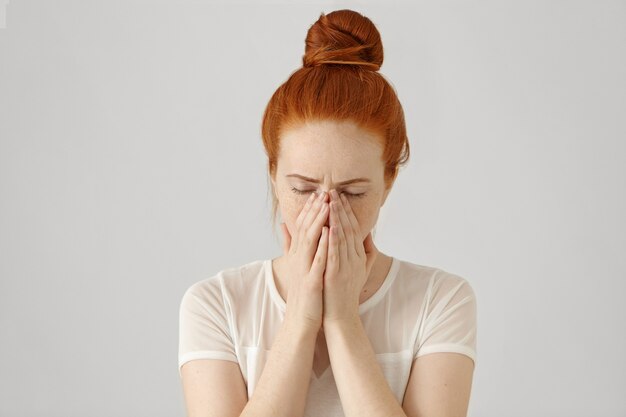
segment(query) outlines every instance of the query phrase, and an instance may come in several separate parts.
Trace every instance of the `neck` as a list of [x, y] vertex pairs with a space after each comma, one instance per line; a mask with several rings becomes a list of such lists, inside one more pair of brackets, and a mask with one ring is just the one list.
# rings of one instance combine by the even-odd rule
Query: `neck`
[[[360, 300], [365, 300], [378, 289], [388, 274], [392, 261], [391, 257], [379, 251], [373, 265], [367, 280], [363, 287], [360, 296]], [[287, 296], [289, 285], [289, 278], [285, 272], [284, 267], [284, 255], [282, 255], [272, 260], [272, 264], [275, 282], [278, 290], [283, 299], [287, 300]]]

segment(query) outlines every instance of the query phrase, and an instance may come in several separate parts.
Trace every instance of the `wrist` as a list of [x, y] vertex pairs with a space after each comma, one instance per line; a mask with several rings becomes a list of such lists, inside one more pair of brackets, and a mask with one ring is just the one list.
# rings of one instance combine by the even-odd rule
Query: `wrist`
[[290, 332], [300, 334], [304, 336], [311, 335], [317, 335], [320, 329], [322, 324], [321, 320], [314, 320], [300, 317], [296, 317], [286, 314], [284, 320], [283, 325], [288, 328]]
[[342, 328], [349, 327], [353, 327], [356, 325], [362, 324], [360, 317], [358, 313], [350, 314], [344, 316], [331, 318], [324, 318], [323, 325], [325, 330], [326, 329]]

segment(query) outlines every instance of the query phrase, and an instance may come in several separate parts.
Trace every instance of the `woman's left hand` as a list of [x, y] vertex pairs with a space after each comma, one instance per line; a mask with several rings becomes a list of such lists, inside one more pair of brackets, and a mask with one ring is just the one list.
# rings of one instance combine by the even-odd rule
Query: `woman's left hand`
[[334, 190], [330, 190], [330, 214], [329, 224], [331, 229], [328, 237], [329, 241], [326, 265], [324, 276], [323, 303], [323, 322], [338, 321], [359, 318], [359, 301], [361, 292], [368, 278], [378, 252], [372, 240], [371, 232], [366, 236], [365, 241], [361, 240], [361, 230], [357, 220], [346, 197], [340, 195]]

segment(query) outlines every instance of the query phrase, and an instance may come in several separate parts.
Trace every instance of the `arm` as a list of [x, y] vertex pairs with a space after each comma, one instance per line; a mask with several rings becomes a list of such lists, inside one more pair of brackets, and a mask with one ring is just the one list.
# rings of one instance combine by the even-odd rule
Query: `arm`
[[402, 407], [408, 417], [427, 416], [440, 417], [465, 417], [467, 414], [474, 368], [474, 363], [471, 358], [463, 354], [448, 352], [438, 352], [421, 356], [413, 362], [411, 373], [405, 394]]
[[207, 359], [199, 359], [186, 362], [181, 369], [181, 378], [186, 409], [186, 416], [191, 417], [232, 417], [239, 416], [247, 401], [246, 386], [237, 363], [229, 360]]
[[324, 278], [324, 328], [332, 367], [345, 415], [351, 417], [366, 415], [370, 417], [396, 416], [401, 417], [461, 417], [466, 416], [474, 364], [471, 357], [450, 352], [451, 348], [464, 351], [469, 355], [475, 354], [476, 325], [476, 303], [473, 291], [466, 280], [439, 270], [437, 279], [430, 279], [428, 291], [428, 308], [425, 330], [416, 340], [416, 347], [427, 359], [416, 360], [402, 406], [398, 402], [386, 381], [358, 313], [358, 294], [370, 273], [371, 265], [377, 254], [370, 232], [362, 243], [358, 222], [345, 196], [341, 197], [341, 203], [335, 192], [330, 192], [333, 199], [330, 221], [329, 256]]
[[[328, 229], [323, 227], [327, 214], [326, 196], [323, 192], [314, 204], [313, 194], [299, 216], [296, 227], [296, 239], [293, 245], [287, 227], [282, 224], [285, 235], [284, 248], [288, 271], [292, 274], [285, 318], [281, 324], [252, 397], [248, 401], [244, 381], [237, 363], [219, 360], [196, 360], [184, 364], [181, 373], [189, 417], [297, 417], [303, 415], [310, 381], [316, 339], [322, 320], [322, 274], [324, 270], [327, 251], [327, 237]], [[223, 318], [220, 325], [201, 322], [194, 327], [200, 315], [188, 314], [184, 308], [181, 323], [185, 331], [180, 334], [205, 332], [212, 328], [210, 339], [222, 340], [220, 349], [230, 352], [231, 357], [235, 358], [232, 344], [227, 335], [228, 329]], [[219, 303], [220, 297], [215, 296], [212, 303]]]
[[317, 331], [296, 321], [290, 321], [287, 317], [282, 325], [270, 351], [268, 358], [251, 399], [243, 411], [240, 417], [294, 417], [303, 415], [311, 376], [314, 347], [317, 335]]
[[328, 259], [324, 279], [324, 331], [333, 373], [345, 416], [350, 417], [407, 417], [387, 383], [359, 316], [359, 294], [369, 275], [378, 252], [372, 240], [371, 232], [363, 239], [359, 224], [347, 198], [331, 190], [331, 213], [330, 220], [331, 230], [328, 246]]
[[344, 412], [347, 417], [358, 417], [362, 416], [375, 417], [407, 417], [391, 390], [376, 359], [375, 354], [359, 317], [355, 317], [349, 320], [335, 321], [324, 324], [324, 330], [333, 372]]
[[384, 416], [413, 417], [465, 417], [467, 413], [473, 375], [474, 363], [470, 357], [457, 353], [446, 352], [423, 355], [414, 361], [402, 406], [400, 407], [381, 370], [361, 322], [358, 318], [354, 320], [339, 322], [325, 325], [325, 334], [332, 366], [345, 415], [349, 417], [366, 415], [372, 417]]
[[294, 321], [285, 320], [276, 337], [264, 368], [252, 397], [248, 402], [245, 384], [238, 365], [234, 362], [221, 360], [196, 360], [188, 362], [181, 368], [181, 374], [188, 417], [283, 417], [303, 416], [311, 374], [314, 349], [317, 332]]

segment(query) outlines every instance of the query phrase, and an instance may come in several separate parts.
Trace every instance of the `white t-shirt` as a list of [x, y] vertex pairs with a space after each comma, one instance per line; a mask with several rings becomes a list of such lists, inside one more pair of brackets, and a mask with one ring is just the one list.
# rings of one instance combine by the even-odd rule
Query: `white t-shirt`
[[[382, 285], [372, 296], [359, 306], [359, 314], [384, 375], [398, 402], [402, 404], [413, 360], [423, 355], [435, 352], [457, 352], [476, 360], [476, 299], [472, 288], [466, 279], [440, 269], [393, 258], [391, 267]], [[180, 305], [178, 369], [186, 362], [197, 359], [222, 359], [238, 363], [247, 386], [248, 398], [251, 398], [285, 314], [286, 304], [276, 289], [270, 259], [254, 261], [239, 267], [224, 269], [215, 275], [192, 284], [184, 294]], [[304, 416], [344, 416], [330, 365], [319, 378], [312, 371]]]

